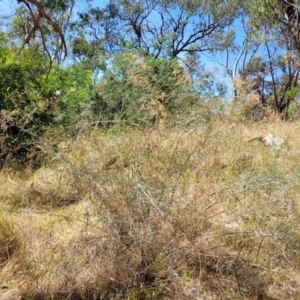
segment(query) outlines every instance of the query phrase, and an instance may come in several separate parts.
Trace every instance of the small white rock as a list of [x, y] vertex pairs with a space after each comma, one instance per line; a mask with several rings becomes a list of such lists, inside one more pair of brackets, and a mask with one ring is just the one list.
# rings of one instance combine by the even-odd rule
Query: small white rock
[[276, 150], [279, 150], [281, 148], [285, 141], [282, 139], [273, 135], [274, 134], [268, 134], [263, 140], [263, 141], [266, 145], [270, 146]]

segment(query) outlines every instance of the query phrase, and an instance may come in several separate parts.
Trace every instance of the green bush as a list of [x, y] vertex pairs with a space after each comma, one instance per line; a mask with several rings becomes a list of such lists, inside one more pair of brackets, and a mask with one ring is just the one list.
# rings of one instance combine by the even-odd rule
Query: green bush
[[91, 72], [82, 69], [80, 65], [73, 66], [65, 68], [54, 66], [49, 74], [49, 63], [46, 57], [36, 49], [32, 48], [24, 49], [19, 55], [14, 47], [7, 48], [4, 44], [0, 48], [0, 118], [0, 168], [9, 159], [17, 160], [18, 164], [27, 162], [32, 159], [36, 160], [42, 153], [39, 146], [39, 139], [50, 129], [58, 130], [61, 128], [65, 131], [70, 128], [78, 121], [82, 108], [90, 99], [90, 88], [92, 80], [92, 76]]
[[86, 69], [80, 64], [76, 64], [66, 68], [54, 66], [47, 79], [41, 77], [39, 80], [41, 86], [40, 91], [44, 98], [50, 98], [54, 96], [58, 98], [57, 106], [53, 120], [54, 124], [57, 126], [61, 126], [64, 130], [68, 130], [69, 133], [74, 133], [73, 130], [74, 126], [78, 121], [81, 113], [85, 106], [90, 102], [91, 96], [92, 76], [92, 72]]
[[192, 83], [185, 71], [176, 60], [167, 60], [150, 57], [144, 57], [132, 52], [124, 52], [114, 56], [110, 66], [94, 89], [93, 95], [92, 110], [95, 117], [98, 122], [103, 125], [119, 122], [127, 124], [152, 124], [161, 120], [168, 116], [180, 111], [185, 107], [192, 105], [198, 100], [198, 96], [192, 90]]

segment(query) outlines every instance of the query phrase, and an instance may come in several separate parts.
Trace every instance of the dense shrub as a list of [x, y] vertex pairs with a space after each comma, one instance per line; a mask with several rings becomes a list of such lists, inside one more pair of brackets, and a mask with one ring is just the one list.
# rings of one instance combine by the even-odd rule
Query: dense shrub
[[60, 126], [65, 131], [67, 130], [70, 134], [74, 133], [73, 129], [74, 125], [78, 122], [81, 112], [90, 101], [90, 94], [92, 83], [92, 72], [83, 67], [81, 64], [74, 64], [67, 68], [55, 66], [51, 71], [49, 78], [46, 80], [43, 78], [40, 79], [41, 87], [41, 92], [44, 98], [48, 99], [54, 96], [58, 98], [57, 106], [53, 120], [55, 127]]
[[128, 52], [124, 52], [114, 56], [110, 66], [94, 89], [92, 107], [93, 113], [96, 119], [101, 125], [112, 124], [115, 122], [121, 122], [127, 124], [150, 124], [155, 123], [165, 118], [169, 115], [181, 110], [186, 107], [197, 102], [198, 96], [192, 90], [192, 83], [185, 71], [176, 60], [171, 60], [157, 59], [153, 57], [143, 57], [135, 53]]
[[89, 93], [92, 77], [91, 73], [81, 68], [80, 65], [66, 68], [54, 66], [49, 74], [49, 69], [48, 60], [36, 49], [27, 49], [18, 54], [14, 47], [0, 46], [0, 114], [1, 118], [0, 123], [0, 168], [5, 162], [9, 158], [17, 161], [19, 165], [33, 159], [37, 159], [41, 154], [39, 144], [39, 138], [44, 135], [49, 128], [55, 128], [55, 130], [70, 128], [77, 122], [83, 105], [89, 101]]

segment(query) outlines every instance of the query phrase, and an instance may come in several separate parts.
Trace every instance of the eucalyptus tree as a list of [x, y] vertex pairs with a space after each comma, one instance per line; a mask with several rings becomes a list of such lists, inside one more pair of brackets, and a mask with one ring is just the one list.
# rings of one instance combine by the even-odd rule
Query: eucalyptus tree
[[249, 3], [249, 19], [255, 27], [256, 33], [256, 39], [261, 41], [264, 48], [264, 63], [268, 72], [268, 88], [261, 91], [269, 98], [269, 102], [272, 102], [277, 112], [282, 113], [285, 118], [288, 115], [290, 104], [294, 101], [297, 90], [300, 67], [299, 61], [300, 55], [300, 38], [299, 29], [300, 31], [299, 14], [300, 4], [298, 0], [268, 0], [260, 1], [252, 0]]
[[150, 55], [156, 58], [160, 57], [168, 59], [177, 58], [186, 53], [193, 53], [213, 50], [211, 40], [214, 33], [221, 32], [232, 23], [237, 10], [236, 1], [232, 0], [228, 1], [217, 0], [211, 1], [187, 1], [177, 0], [173, 1], [165, 0], [110, 0], [105, 8], [91, 8], [84, 13], [80, 13], [81, 24], [89, 28], [89, 36], [98, 46], [109, 52], [117, 52], [125, 47], [141, 51], [145, 56]]
[[[257, 60], [256, 56], [262, 45], [261, 41], [256, 38], [256, 29], [251, 22], [249, 17], [248, 4], [243, 2], [239, 7], [240, 9], [235, 22], [230, 25], [222, 34], [222, 36], [216, 36], [216, 39], [223, 41], [213, 49], [211, 56], [215, 63], [221, 66], [225, 73], [231, 80], [233, 88], [234, 100], [239, 99], [239, 91], [241, 88], [241, 80], [245, 79], [246, 70], [249, 63], [254, 60]], [[248, 83], [250, 87], [254, 84], [255, 78], [250, 81], [248, 77], [249, 82]], [[241, 76], [242, 72], [244, 76]]]
[[215, 62], [222, 66], [226, 73], [232, 81], [234, 93], [234, 100], [239, 101], [247, 101], [248, 97], [244, 95], [257, 94], [259, 101], [259, 106], [272, 105], [276, 111], [286, 116], [290, 105], [295, 98], [297, 87], [300, 67], [299, 60], [300, 49], [299, 22], [298, 12], [299, 8], [298, 0], [265, 0], [263, 1], [251, 0], [246, 2], [240, 1], [239, 7], [240, 9], [235, 22], [224, 31], [220, 39], [224, 42], [219, 47], [215, 47], [211, 56], [214, 58]]
[[66, 32], [68, 28], [75, 4], [75, 0], [17, 0], [17, 6], [16, 13], [12, 18], [12, 25], [9, 35], [19, 42], [20, 52], [25, 46], [32, 45], [39, 46], [47, 55], [50, 58], [50, 67], [54, 60], [59, 63], [61, 61], [67, 56], [67, 49]]

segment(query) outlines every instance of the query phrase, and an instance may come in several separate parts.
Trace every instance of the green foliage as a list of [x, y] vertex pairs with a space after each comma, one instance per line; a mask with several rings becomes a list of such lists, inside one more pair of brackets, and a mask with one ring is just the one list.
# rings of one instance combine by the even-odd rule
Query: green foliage
[[27, 49], [18, 54], [14, 47], [8, 48], [3, 45], [0, 48], [0, 114], [1, 118], [0, 125], [0, 167], [9, 158], [17, 159], [18, 163], [37, 158], [41, 154], [38, 145], [38, 140], [49, 128], [58, 127], [68, 128], [75, 124], [79, 117], [83, 105], [89, 101], [89, 93], [92, 77], [91, 72], [85, 70], [79, 65], [67, 68], [63, 68], [55, 66], [48, 75], [48, 64], [47, 60], [42, 53], [35, 49]]
[[180, 66], [176, 60], [170, 60], [156, 59], [150, 56], [145, 58], [135, 53], [129, 52], [124, 52], [113, 57], [111, 65], [95, 88], [93, 99], [93, 112], [97, 120], [102, 124], [109, 124], [122, 121], [126, 124], [145, 124], [154, 123], [196, 102], [197, 98], [196, 93], [192, 92], [192, 84], [184, 69]]
[[194, 47], [196, 52], [202, 52], [209, 48], [210, 42], [214, 39], [213, 34], [222, 32], [229, 26], [237, 12], [240, 4], [236, 0], [228, 1], [222, 1], [218, 0], [210, 1], [144, 1], [146, 0], [134, 1], [115, 0], [110, 2], [103, 8], [97, 8], [91, 7], [88, 11], [79, 14], [79, 24], [86, 28], [85, 33], [89, 35], [89, 39], [93, 39], [103, 44], [103, 48], [110, 53], [115, 53], [122, 50], [124, 42], [130, 44], [137, 51], [141, 49], [148, 55], [163, 58], [179, 58], [181, 54], [186, 53], [189, 47]]
[[43, 59], [39, 53], [32, 51], [32, 53], [25, 51], [19, 56], [16, 55], [15, 50], [1, 47], [0, 84], [0, 111], [1, 115], [0, 132], [1, 136], [0, 141], [1, 148], [0, 157], [0, 163], [2, 164], [6, 158], [11, 155], [25, 161], [25, 157], [32, 147], [32, 141], [35, 135], [39, 136], [43, 131], [43, 125], [49, 122], [48, 116], [44, 113], [47, 109], [41, 101], [40, 95], [34, 93], [34, 88], [38, 86], [37, 78], [44, 69]]
[[289, 106], [287, 110], [287, 119], [291, 119], [296, 113], [297, 112], [297, 108], [298, 108], [296, 103], [294, 102], [292, 102]]
[[199, 93], [200, 97], [208, 101], [212, 100], [217, 99], [225, 98], [227, 92], [228, 92], [226, 83], [221, 80], [216, 78], [215, 74], [216, 70], [215, 72], [211, 71], [204, 71], [199, 74], [198, 73], [197, 79], [195, 82], [194, 86], [198, 93]]
[[52, 9], [58, 11], [63, 11], [67, 9], [69, 5], [70, 5], [75, 1], [71, 0], [58, 0], [54, 1], [50, 0], [43, 0], [39, 2], [41, 3], [39, 4], [43, 5], [44, 8], [48, 9]]
[[39, 79], [41, 95], [46, 98], [50, 98], [54, 95], [58, 97], [57, 108], [53, 121], [56, 125], [60, 125], [64, 127], [64, 129], [72, 127], [77, 121], [82, 110], [90, 100], [90, 92], [92, 81], [92, 72], [86, 69], [80, 64], [76, 64], [67, 68], [63, 68], [56, 66], [52, 69], [46, 81], [44, 77]]
[[[188, 103], [182, 103], [180, 98], [178, 99], [181, 95], [188, 94], [192, 86], [192, 84], [183, 68], [179, 66], [177, 60], [173, 59], [172, 60], [156, 59], [151, 56], [145, 59], [145, 63], [148, 67], [150, 71], [146, 74], [153, 89], [161, 91], [164, 96], [161, 101], [166, 109], [171, 112], [175, 110], [175, 111], [183, 105]], [[196, 101], [192, 96], [192, 99], [185, 99], [187, 100]]]

